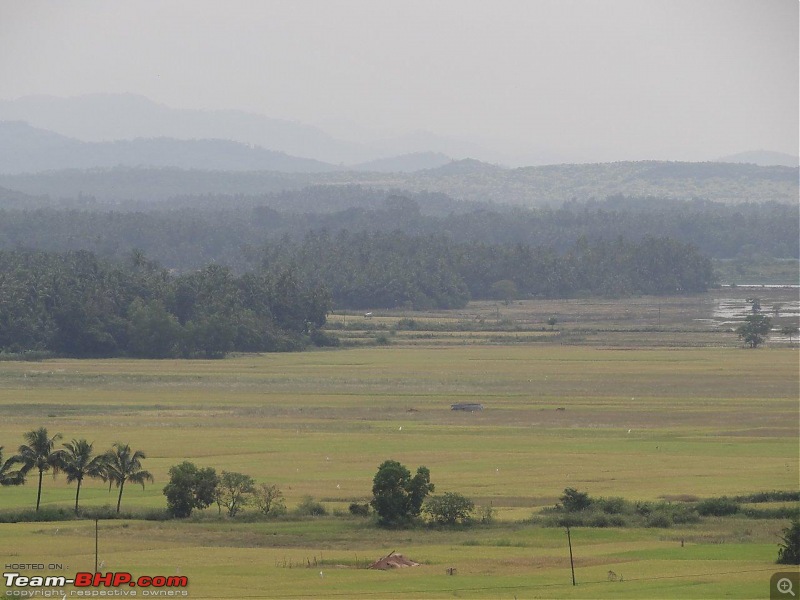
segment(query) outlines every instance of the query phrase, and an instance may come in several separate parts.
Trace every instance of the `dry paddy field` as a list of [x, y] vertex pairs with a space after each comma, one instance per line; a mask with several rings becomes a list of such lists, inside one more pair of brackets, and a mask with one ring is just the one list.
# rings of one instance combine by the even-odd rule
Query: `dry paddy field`
[[[723, 517], [667, 528], [572, 528], [577, 586], [572, 586], [565, 531], [530, 523], [531, 516], [555, 502], [566, 486], [592, 495], [650, 501], [798, 489], [798, 351], [785, 342], [754, 351], [740, 349], [734, 335], [683, 317], [664, 300], [655, 343], [647, 345], [643, 325], [620, 327], [622, 320], [659, 318], [652, 307], [603, 307], [580, 320], [582, 341], [558, 332], [587, 306], [517, 304], [517, 322], [526, 314], [541, 340], [510, 343], [470, 338], [474, 330], [452, 343], [435, 338], [398, 341], [412, 330], [396, 331], [387, 344], [289, 354], [238, 356], [218, 361], [68, 360], [0, 363], [0, 443], [9, 455], [22, 441], [22, 432], [43, 426], [69, 439], [86, 437], [102, 450], [118, 440], [145, 451], [156, 484], [126, 487], [121, 506], [134, 515], [163, 508], [168, 467], [185, 460], [222, 470], [243, 472], [283, 489], [289, 510], [311, 495], [330, 511], [327, 517], [267, 520], [218, 518], [215, 506], [189, 521], [105, 520], [99, 522], [99, 557], [105, 571], [129, 571], [135, 575], [186, 575], [191, 598], [767, 598], [780, 532], [787, 520]], [[346, 512], [350, 502], [367, 502], [377, 465], [388, 458], [429, 467], [437, 492], [457, 491], [495, 510], [495, 524], [445, 529], [383, 530]], [[94, 570], [95, 522], [0, 523], [0, 552], [6, 564], [53, 563], [52, 575]], [[74, 500], [74, 485], [45, 476], [42, 506], [67, 513]], [[26, 486], [0, 489], [0, 515], [33, 507], [37, 488], [31, 480]], [[422, 564], [418, 567], [384, 572], [360, 568], [395, 549]], [[87, 482], [80, 499], [87, 508], [114, 504], [117, 496], [100, 482]], [[369, 318], [372, 325], [384, 318], [388, 331], [401, 319], [463, 322], [461, 314], [426, 316], [396, 314]], [[481, 412], [452, 412], [451, 403], [482, 403]], [[469, 310], [490, 320], [494, 305], [474, 305]], [[561, 327], [541, 323], [557, 308]], [[698, 308], [714, 299], [685, 299]], [[441, 333], [415, 324], [415, 333]]]

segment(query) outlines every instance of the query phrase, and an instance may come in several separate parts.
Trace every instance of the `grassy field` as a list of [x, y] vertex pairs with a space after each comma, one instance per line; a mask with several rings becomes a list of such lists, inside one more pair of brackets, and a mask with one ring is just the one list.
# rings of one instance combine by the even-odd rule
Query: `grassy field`
[[[423, 528], [393, 532], [375, 528], [369, 520], [342, 515], [254, 522], [216, 518], [216, 506], [189, 522], [114, 520], [100, 522], [100, 558], [106, 571], [188, 576], [192, 598], [515, 598], [764, 598], [776, 566], [778, 534], [788, 521], [727, 517], [667, 528], [572, 528], [577, 584], [572, 587], [565, 530], [530, 524], [531, 515], [555, 502], [566, 486], [592, 494], [650, 501], [798, 489], [798, 352], [784, 343], [753, 351], [739, 348], [735, 335], [721, 333], [689, 316], [683, 321], [663, 303], [661, 317], [672, 342], [633, 349], [618, 341], [613, 309], [605, 305], [595, 314], [578, 304], [561, 306], [562, 323], [583, 310], [582, 329], [595, 322], [593, 343], [558, 343], [555, 333], [541, 332], [544, 340], [522, 343], [399, 341], [399, 330], [388, 345], [289, 354], [233, 357], [219, 361], [69, 360], [0, 363], [0, 442], [8, 453], [21, 443], [23, 432], [42, 426], [69, 439], [86, 437], [102, 450], [118, 440], [145, 451], [155, 485], [126, 487], [121, 506], [134, 512], [164, 507], [163, 488], [169, 467], [185, 459], [221, 470], [241, 471], [282, 488], [290, 510], [308, 494], [342, 514], [350, 502], [369, 500], [372, 477], [381, 461], [392, 457], [412, 468], [428, 465], [438, 492], [456, 491], [496, 510], [496, 523], [446, 530]], [[7, 563], [63, 564], [48, 575], [94, 569], [94, 521], [0, 524], [0, 552]], [[74, 487], [46, 475], [42, 507], [68, 511], [74, 500]], [[0, 513], [31, 508], [35, 502], [35, 480], [25, 486], [0, 489]], [[382, 572], [358, 568], [394, 549], [423, 564], [418, 568]], [[80, 504], [97, 507], [116, 503], [116, 494], [99, 482], [85, 483]], [[480, 402], [485, 410], [471, 414], [449, 410], [453, 402]], [[517, 306], [517, 323], [523, 313], [552, 314], [553, 305]], [[465, 320], [461, 314], [428, 316], [439, 327]], [[370, 322], [396, 323], [403, 315], [375, 316]], [[680, 338], [702, 341], [696, 347], [680, 348]], [[478, 305], [469, 310], [489, 312], [493, 307]], [[415, 333], [441, 333], [434, 326]]]

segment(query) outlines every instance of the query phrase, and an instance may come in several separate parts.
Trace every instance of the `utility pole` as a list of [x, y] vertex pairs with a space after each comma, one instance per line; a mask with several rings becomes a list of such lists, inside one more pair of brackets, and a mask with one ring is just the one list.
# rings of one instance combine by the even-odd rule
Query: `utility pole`
[[95, 573], [99, 572], [98, 571], [98, 528], [99, 530], [98, 523], [98, 519], [95, 519]]
[[571, 543], [570, 530], [568, 525], [566, 529], [568, 540], [570, 559], [572, 578], [572, 585], [574, 586], [576, 585], [574, 569], [573, 555], [572, 550]]

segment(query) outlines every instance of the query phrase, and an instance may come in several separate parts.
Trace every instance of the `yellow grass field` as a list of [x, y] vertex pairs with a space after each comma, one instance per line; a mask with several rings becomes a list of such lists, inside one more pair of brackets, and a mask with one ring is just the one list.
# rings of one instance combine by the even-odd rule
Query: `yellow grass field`
[[[121, 507], [134, 512], [165, 507], [162, 490], [170, 466], [186, 460], [221, 471], [240, 471], [283, 489], [290, 510], [309, 494], [338, 514], [315, 518], [266, 520], [218, 518], [216, 506], [187, 521], [101, 520], [99, 557], [105, 571], [188, 576], [190, 598], [665, 598], [768, 597], [780, 531], [788, 521], [728, 517], [668, 528], [572, 528], [577, 584], [572, 587], [565, 530], [530, 524], [531, 514], [554, 503], [567, 486], [598, 496], [621, 496], [632, 501], [745, 494], [764, 490], [798, 490], [798, 352], [790, 348], [745, 349], [730, 347], [628, 349], [548, 344], [372, 347], [230, 358], [218, 361], [66, 360], [0, 363], [0, 441], [8, 457], [22, 441], [22, 432], [43, 426], [69, 439], [86, 437], [102, 450], [119, 440], [144, 451], [156, 484], [126, 487]], [[383, 530], [346, 512], [350, 502], [368, 502], [376, 466], [390, 457], [410, 466], [427, 465], [437, 492], [456, 491], [495, 509], [495, 524], [445, 529]], [[52, 574], [94, 570], [94, 521], [67, 521], [0, 524], [0, 549], [6, 563], [53, 563]], [[35, 476], [25, 486], [0, 489], [0, 512], [32, 509], [36, 494]], [[45, 476], [42, 508], [71, 510], [74, 485]], [[358, 568], [396, 549], [423, 565], [386, 573]], [[82, 489], [81, 506], [115, 505], [117, 492], [91, 480]], [[471, 413], [450, 410], [452, 402], [480, 402], [485, 410]]]

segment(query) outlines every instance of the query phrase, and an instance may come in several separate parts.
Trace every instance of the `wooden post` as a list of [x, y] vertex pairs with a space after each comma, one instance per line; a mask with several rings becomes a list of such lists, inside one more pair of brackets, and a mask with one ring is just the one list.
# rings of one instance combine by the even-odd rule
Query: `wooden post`
[[573, 554], [572, 552], [570, 532], [569, 526], [567, 526], [566, 529], [568, 540], [570, 559], [572, 578], [572, 585], [575, 586], [576, 584], [574, 570]]
[[95, 571], [93, 572], [97, 573], [98, 571], [98, 528], [99, 530], [98, 523], [98, 519], [95, 519]]

